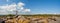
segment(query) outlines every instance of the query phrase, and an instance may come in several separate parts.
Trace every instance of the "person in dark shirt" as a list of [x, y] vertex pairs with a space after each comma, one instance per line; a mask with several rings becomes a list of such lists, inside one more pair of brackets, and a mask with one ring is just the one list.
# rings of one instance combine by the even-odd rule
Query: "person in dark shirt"
[[5, 21], [2, 21], [2, 23], [5, 23]]
[[6, 22], [2, 19], [0, 19], [0, 23], [4, 23]]

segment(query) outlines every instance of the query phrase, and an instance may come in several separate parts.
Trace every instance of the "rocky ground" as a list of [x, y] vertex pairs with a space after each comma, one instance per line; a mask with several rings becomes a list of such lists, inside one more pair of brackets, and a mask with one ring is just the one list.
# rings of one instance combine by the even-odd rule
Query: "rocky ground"
[[60, 17], [53, 16], [51, 17], [37, 17], [39, 16], [34, 17], [30, 17], [18, 16], [14, 16], [13, 18], [9, 17], [5, 18], [1, 18], [0, 21], [0, 23], [60, 23]]

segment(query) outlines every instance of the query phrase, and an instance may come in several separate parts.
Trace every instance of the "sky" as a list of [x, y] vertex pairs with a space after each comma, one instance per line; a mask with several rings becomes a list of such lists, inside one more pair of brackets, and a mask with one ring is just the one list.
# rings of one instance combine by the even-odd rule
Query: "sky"
[[[7, 5], [8, 3], [8, 6], [12, 5], [15, 5], [13, 7], [16, 5], [18, 6], [19, 5], [17, 4], [22, 2], [23, 4], [22, 8], [23, 6], [22, 10], [24, 8], [23, 12], [33, 14], [60, 14], [60, 0], [0, 0], [0, 14], [6, 14], [13, 13], [14, 14], [16, 12], [6, 11], [5, 8], [3, 12], [3, 9], [1, 9], [4, 5], [4, 9], [6, 6], [8, 9]], [[29, 12], [25, 12], [27, 11], [27, 8]], [[14, 8], [12, 8], [12, 6], [11, 7], [13, 10]], [[16, 8], [18, 8], [17, 6]], [[21, 13], [20, 11], [19, 13]], [[9, 8], [9, 9], [10, 9], [11, 8]]]

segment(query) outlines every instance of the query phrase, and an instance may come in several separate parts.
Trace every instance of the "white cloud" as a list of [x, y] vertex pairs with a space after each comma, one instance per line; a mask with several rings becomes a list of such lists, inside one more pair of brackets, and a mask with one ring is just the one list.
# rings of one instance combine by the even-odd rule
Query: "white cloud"
[[23, 7], [25, 4], [21, 2], [20, 2], [16, 5], [19, 7]]
[[16, 11], [16, 7], [18, 10], [18, 11], [22, 11], [23, 10], [25, 12], [30, 12], [30, 9], [24, 9], [24, 7], [23, 7], [25, 4], [21, 2], [17, 3], [19, 4], [13, 3], [9, 5], [8, 4], [6, 5], [0, 6], [0, 10], [1, 8], [0, 13], [6, 13]]
[[0, 7], [2, 10], [7, 10], [7, 11], [11, 10], [15, 10], [16, 8], [16, 4], [14, 2], [13, 4], [1, 6]]
[[16, 6], [18, 6], [14, 3], [10, 5], [9, 4], [7, 10], [13, 10], [11, 11], [16, 10]]
[[0, 10], [1, 8], [0, 13], [0, 14], [3, 13], [14, 12], [12, 11], [16, 10], [16, 4], [15, 3], [8, 5], [9, 4], [5, 5], [0, 6]]
[[30, 9], [24, 9], [23, 12], [30, 12]]

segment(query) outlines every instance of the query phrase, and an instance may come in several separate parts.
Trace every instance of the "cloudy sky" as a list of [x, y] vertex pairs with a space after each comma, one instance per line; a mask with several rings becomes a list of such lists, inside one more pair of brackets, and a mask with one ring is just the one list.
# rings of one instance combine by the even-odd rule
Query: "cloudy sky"
[[6, 14], [13, 13], [14, 15], [16, 8], [17, 8], [19, 12], [19, 13], [24, 12], [28, 12], [32, 14], [60, 14], [60, 1], [58, 0], [0, 0], [0, 14]]

